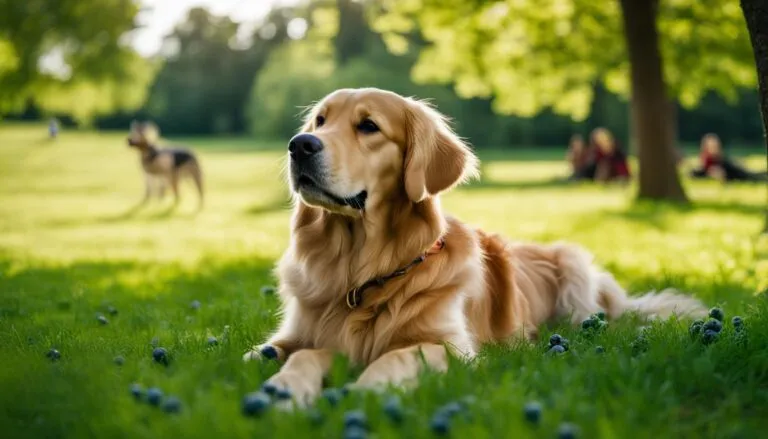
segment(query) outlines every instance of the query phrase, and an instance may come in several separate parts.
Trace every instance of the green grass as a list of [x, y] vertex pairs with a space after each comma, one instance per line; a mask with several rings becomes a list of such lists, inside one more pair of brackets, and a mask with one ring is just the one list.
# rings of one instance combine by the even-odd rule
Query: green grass
[[[427, 374], [420, 389], [402, 396], [408, 415], [399, 428], [383, 418], [380, 395], [349, 395], [338, 408], [318, 404], [327, 420], [316, 427], [302, 414], [270, 412], [256, 420], [241, 416], [240, 400], [278, 369], [273, 363], [243, 365], [240, 355], [275, 325], [276, 298], [259, 293], [261, 286], [274, 283], [269, 271], [288, 241], [288, 196], [281, 182], [281, 145], [247, 140], [187, 140], [200, 152], [209, 194], [205, 210], [196, 215], [193, 188], [184, 186], [184, 201], [176, 213], [168, 210], [169, 203], [130, 214], [143, 191], [137, 156], [124, 145], [123, 134], [65, 133], [55, 144], [45, 140], [43, 126], [0, 127], [0, 430], [5, 438], [107, 437], [112, 438], [203, 437], [342, 437], [342, 412], [356, 406], [367, 411], [374, 437], [431, 437], [428, 420], [436, 408], [463, 395], [475, 395], [479, 402], [469, 410], [472, 420], [458, 419], [452, 424], [452, 437], [553, 437], [561, 421], [577, 424], [583, 437], [759, 437], [768, 426], [768, 303], [757, 294], [768, 282], [768, 245], [759, 239], [766, 187], [685, 181], [693, 208], [631, 203], [633, 188], [555, 185], [550, 179], [566, 174], [559, 153], [486, 151], [482, 180], [444, 197], [444, 208], [466, 221], [513, 238], [539, 241], [570, 240], [586, 245], [633, 292], [673, 284], [725, 309], [728, 317], [742, 313], [747, 320], [746, 345], [737, 343], [730, 325], [712, 347], [689, 341], [685, 322], [658, 323], [649, 327], [647, 352], [633, 356], [631, 345], [638, 330], [630, 318], [610, 325], [606, 332], [589, 339], [574, 329], [556, 325], [543, 333], [558, 331], [571, 340], [571, 351], [558, 359], [543, 355], [545, 342], [530, 346], [488, 347], [474, 370], [456, 363], [446, 376]], [[172, 416], [133, 400], [127, 389], [134, 381], [181, 397], [182, 413]], [[523, 421], [522, 406], [534, 398], [545, 405], [542, 426], [533, 429]], [[151, 361], [151, 341], [155, 338], [170, 351], [173, 360], [167, 369]], [[340, 358], [328, 383], [339, 387], [355, 377]], [[95, 319], [110, 305], [119, 310], [103, 327]], [[758, 170], [765, 163], [758, 150], [743, 159]], [[62, 359], [52, 364], [44, 355], [52, 346], [62, 352]], [[219, 346], [207, 347], [208, 335], [221, 337]], [[112, 364], [118, 354], [126, 359], [122, 368]], [[598, 343], [607, 349], [603, 356], [593, 353]], [[192, 300], [203, 302], [199, 311], [189, 308]]]

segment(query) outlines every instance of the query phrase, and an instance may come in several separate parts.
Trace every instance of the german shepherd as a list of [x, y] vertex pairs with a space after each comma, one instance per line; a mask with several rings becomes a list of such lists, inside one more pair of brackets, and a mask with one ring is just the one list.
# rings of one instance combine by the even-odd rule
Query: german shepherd
[[160, 199], [164, 197], [167, 186], [171, 187], [174, 197], [174, 204], [178, 204], [179, 199], [178, 182], [183, 177], [190, 177], [194, 182], [199, 194], [199, 208], [203, 207], [203, 193], [202, 172], [198, 161], [193, 152], [188, 149], [179, 147], [171, 148], [160, 148], [155, 145], [160, 135], [156, 125], [151, 122], [141, 122], [133, 121], [130, 128], [130, 132], [127, 141], [129, 147], [136, 148], [140, 154], [141, 164], [145, 174], [146, 190], [141, 205], [146, 204], [154, 194]]

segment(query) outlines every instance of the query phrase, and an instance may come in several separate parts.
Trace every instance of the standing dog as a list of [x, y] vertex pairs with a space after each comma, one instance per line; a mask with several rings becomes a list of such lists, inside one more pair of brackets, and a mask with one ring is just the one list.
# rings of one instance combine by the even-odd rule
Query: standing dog
[[192, 152], [185, 148], [157, 148], [156, 143], [159, 136], [159, 131], [153, 123], [149, 122], [142, 123], [135, 121], [131, 124], [130, 132], [127, 141], [129, 146], [139, 150], [142, 168], [145, 173], [146, 189], [142, 204], [147, 202], [155, 193], [160, 199], [164, 196], [166, 187], [170, 186], [174, 195], [174, 203], [178, 205], [179, 199], [178, 185], [181, 178], [188, 177], [192, 179], [198, 191], [199, 197], [199, 208], [203, 206], [203, 192], [202, 173], [198, 160]]
[[535, 337], [539, 325], [556, 318], [567, 318], [576, 323], [603, 308], [611, 319], [633, 310], [647, 316], [704, 315], [705, 307], [695, 298], [669, 291], [629, 297], [610, 274], [595, 264], [590, 253], [572, 244], [519, 243], [479, 230], [443, 213], [438, 196], [475, 173], [477, 160], [469, 147], [454, 134], [441, 114], [422, 102], [377, 89], [347, 89], [334, 92], [313, 107], [302, 130], [288, 145], [290, 184], [296, 196], [289, 246], [277, 266], [283, 308], [279, 328], [259, 346], [245, 354], [245, 359], [272, 358], [287, 362], [268, 382], [289, 389], [298, 404], [309, 404], [321, 393], [323, 378], [329, 372], [334, 353], [342, 353], [365, 368], [355, 385], [362, 388], [414, 383], [425, 365], [439, 371], [448, 368], [448, 352], [471, 359], [483, 344]]

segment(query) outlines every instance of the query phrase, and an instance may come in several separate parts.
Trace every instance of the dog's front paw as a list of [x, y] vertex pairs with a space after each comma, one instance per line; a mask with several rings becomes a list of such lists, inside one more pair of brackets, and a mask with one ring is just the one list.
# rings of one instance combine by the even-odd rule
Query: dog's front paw
[[276, 389], [275, 394], [279, 396], [280, 401], [276, 404], [278, 408], [287, 409], [294, 407], [305, 408], [311, 405], [318, 397], [322, 391], [322, 380], [317, 380], [310, 376], [296, 371], [281, 371], [270, 378], [264, 385]]
[[250, 351], [244, 354], [243, 359], [245, 362], [257, 360], [271, 360], [284, 361], [286, 356], [285, 351], [278, 346], [270, 344], [265, 344], [260, 346], [256, 346]]

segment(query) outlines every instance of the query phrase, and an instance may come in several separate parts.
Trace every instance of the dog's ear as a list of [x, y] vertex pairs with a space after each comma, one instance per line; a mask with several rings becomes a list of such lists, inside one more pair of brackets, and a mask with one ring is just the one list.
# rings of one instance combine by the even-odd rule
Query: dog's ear
[[152, 144], [156, 143], [159, 139], [160, 133], [159, 129], [156, 124], [150, 121], [145, 121], [141, 126], [141, 131], [143, 136], [145, 140], [148, 144]]
[[430, 196], [440, 193], [476, 175], [477, 171], [477, 159], [468, 145], [459, 138], [450, 127], [445, 117], [426, 103], [409, 99], [405, 110], [406, 132], [406, 146], [404, 168], [404, 182], [407, 195], [414, 202], [419, 202]]

